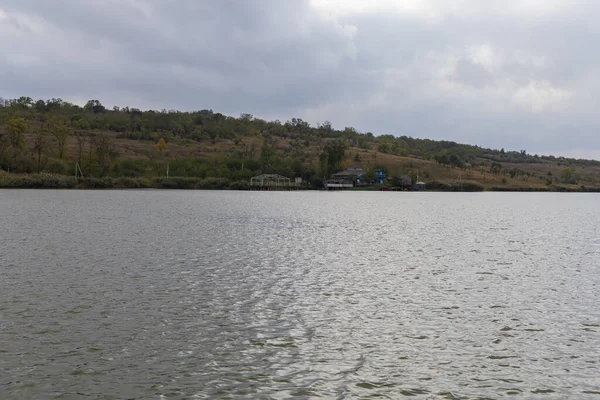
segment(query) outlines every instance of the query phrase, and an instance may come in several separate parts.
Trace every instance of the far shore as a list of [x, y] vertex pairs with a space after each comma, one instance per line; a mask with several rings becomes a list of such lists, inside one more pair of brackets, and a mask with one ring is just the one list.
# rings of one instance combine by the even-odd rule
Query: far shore
[[[295, 190], [327, 190], [321, 187], [316, 187], [306, 184], [287, 187], [262, 187], [252, 186], [248, 181], [230, 181], [224, 178], [162, 177], [149, 178], [141, 177], [119, 177], [85, 178], [53, 174], [16, 174], [0, 172], [0, 188], [9, 189], [176, 189], [199, 190], [260, 190], [264, 191]], [[485, 191], [504, 192], [600, 192], [600, 188], [572, 185], [523, 186], [508, 185], [492, 186], [486, 187], [477, 182], [470, 181], [448, 182], [440, 182], [434, 181], [426, 183], [425, 188], [418, 190], [411, 188], [400, 188], [381, 185], [362, 186], [345, 189], [345, 191], [417, 191], [440, 192], [481, 192]]]

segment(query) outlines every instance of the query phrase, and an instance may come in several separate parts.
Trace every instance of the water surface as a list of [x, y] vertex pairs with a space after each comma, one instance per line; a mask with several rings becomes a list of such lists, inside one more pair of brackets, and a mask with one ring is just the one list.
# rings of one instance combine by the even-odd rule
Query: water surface
[[77, 191], [0, 190], [0, 399], [45, 399], [336, 398], [553, 398], [600, 398], [600, 311], [598, 307], [600, 276], [600, 196], [592, 194], [561, 194], [343, 192]]

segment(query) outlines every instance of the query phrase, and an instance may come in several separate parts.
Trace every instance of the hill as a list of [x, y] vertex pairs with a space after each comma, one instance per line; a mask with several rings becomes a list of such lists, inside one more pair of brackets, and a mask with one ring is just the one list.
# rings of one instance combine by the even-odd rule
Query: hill
[[96, 178], [136, 178], [157, 179], [167, 175], [167, 166], [171, 177], [206, 179], [218, 178], [225, 182], [247, 182], [252, 176], [264, 173], [276, 173], [290, 177], [301, 177], [313, 187], [320, 187], [329, 175], [350, 165], [359, 165], [370, 174], [376, 169], [384, 169], [389, 177], [404, 174], [429, 182], [473, 182], [494, 190], [591, 190], [600, 186], [600, 161], [528, 154], [525, 150], [515, 151], [496, 150], [452, 142], [358, 132], [350, 127], [337, 131], [327, 121], [314, 127], [297, 117], [287, 121], [266, 121], [248, 114], [232, 117], [208, 110], [191, 112], [143, 110], [128, 107], [108, 109], [97, 100], [91, 100], [83, 107], [57, 99], [45, 101], [22, 97], [14, 100], [0, 100], [0, 170], [23, 174], [44, 173], [74, 176], [76, 167], [79, 175]]

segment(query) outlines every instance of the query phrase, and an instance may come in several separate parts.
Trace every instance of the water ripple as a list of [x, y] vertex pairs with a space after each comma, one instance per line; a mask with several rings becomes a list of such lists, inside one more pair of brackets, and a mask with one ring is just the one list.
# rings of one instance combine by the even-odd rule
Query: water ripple
[[244, 398], [401, 398], [479, 399], [507, 397], [528, 398], [588, 398], [600, 395], [600, 313], [596, 306], [599, 283], [597, 196], [572, 194], [300, 193], [158, 191], [0, 191], [2, 217], [0, 268], [0, 399]]

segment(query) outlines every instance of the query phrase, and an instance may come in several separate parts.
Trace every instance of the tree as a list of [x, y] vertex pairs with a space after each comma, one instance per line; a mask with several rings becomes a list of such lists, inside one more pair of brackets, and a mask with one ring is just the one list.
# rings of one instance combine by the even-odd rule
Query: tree
[[0, 168], [2, 167], [4, 154], [6, 150], [9, 146], [9, 143], [7, 135], [4, 135], [0, 134]]
[[365, 183], [372, 184], [376, 177], [375, 171], [373, 168], [369, 168], [367, 172], [365, 173], [364, 178]]
[[369, 143], [366, 136], [364, 135], [359, 135], [357, 139], [357, 141], [358, 147], [365, 150], [369, 148]]
[[35, 102], [35, 108], [37, 112], [41, 113], [46, 111], [47, 110], [46, 106], [46, 102], [43, 100], [41, 99]]
[[492, 174], [497, 175], [495, 174], [500, 174], [501, 171], [503, 166], [502, 165], [501, 163], [496, 162], [492, 162], [491, 166], [491, 170]]
[[65, 125], [61, 123], [57, 124], [52, 122], [51, 128], [52, 134], [57, 142], [58, 148], [58, 154], [60, 159], [63, 159], [64, 151], [68, 140], [69, 134], [69, 128]]
[[561, 169], [559, 176], [561, 182], [565, 184], [577, 184], [577, 179], [575, 175], [575, 169], [571, 167], [566, 166]]
[[164, 139], [164, 138], [160, 137], [158, 141], [155, 146], [157, 150], [161, 153], [163, 152], [161, 151], [168, 149], [168, 146]]
[[31, 107], [34, 103], [32, 97], [22, 96], [16, 102], [19, 106], [23, 108], [27, 108]]
[[[261, 153], [260, 158], [263, 168], [269, 169], [275, 162], [276, 152], [276, 146], [272, 146], [266, 143], [266, 140], [261, 149]], [[274, 172], [272, 171], [266, 171], [269, 172]]]
[[81, 167], [84, 147], [87, 140], [87, 136], [82, 132], [76, 132], [74, 136], [77, 142], [78, 154], [78, 162], [80, 169]]
[[22, 118], [13, 118], [8, 121], [7, 124], [6, 130], [8, 134], [9, 140], [11, 146], [15, 151], [21, 149], [23, 145], [24, 141], [24, 133], [29, 129], [27, 122]]
[[326, 179], [329, 171], [328, 170], [328, 157], [327, 152], [323, 151], [319, 156], [319, 165], [321, 173], [323, 179]]
[[[12, 151], [12, 168], [15, 170], [25, 170], [26, 168], [27, 161], [23, 154], [24, 142], [24, 134], [29, 128], [27, 122], [22, 118], [13, 118], [7, 121], [6, 130], [8, 138], [8, 142]], [[18, 160], [20, 156], [22, 160]]]
[[387, 142], [381, 142], [378, 147], [378, 151], [382, 153], [390, 153], [391, 147], [389, 143]]
[[320, 128], [328, 132], [332, 131], [333, 129], [332, 125], [330, 121], [327, 120], [320, 125]]
[[117, 153], [112, 139], [106, 135], [99, 135], [96, 139], [95, 143], [95, 147], [97, 159], [97, 163], [100, 171], [100, 177], [104, 177], [110, 168], [113, 159], [117, 157]]
[[344, 142], [340, 140], [329, 141], [325, 147], [324, 150], [327, 156], [327, 167], [330, 172], [336, 171], [339, 167], [344, 156], [345, 152], [346, 146]]
[[93, 112], [95, 114], [101, 113], [105, 113], [107, 109], [103, 106], [99, 100], [89, 100], [84, 107], [84, 110]]
[[92, 174], [92, 170], [93, 152], [96, 145], [97, 140], [96, 135], [92, 133], [89, 138], [88, 145], [87, 169], [87, 174], [91, 176]]
[[34, 150], [37, 156], [37, 173], [41, 173], [41, 166], [42, 154], [46, 147], [47, 127], [43, 127], [39, 130], [38, 130], [34, 137]]

